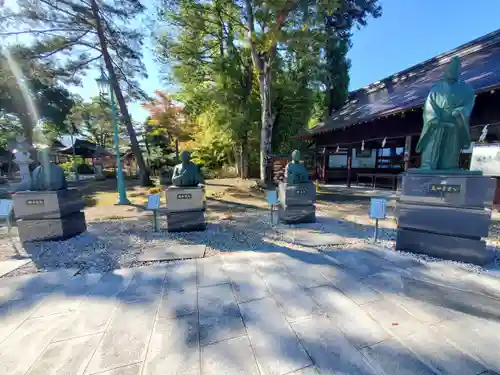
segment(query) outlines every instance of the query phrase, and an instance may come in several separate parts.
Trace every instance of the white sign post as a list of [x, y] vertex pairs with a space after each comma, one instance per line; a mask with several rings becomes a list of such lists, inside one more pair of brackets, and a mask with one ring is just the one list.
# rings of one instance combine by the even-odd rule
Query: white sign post
[[10, 218], [12, 210], [12, 200], [2, 199], [0, 201], [0, 218], [5, 218], [6, 220], [8, 233], [9, 239], [10, 237], [11, 229], [11, 225]]
[[278, 203], [277, 191], [275, 190], [269, 190], [266, 192], [266, 196], [268, 204], [270, 208], [270, 222], [272, 226], [274, 222], [273, 218], [273, 214], [274, 208]]
[[160, 194], [151, 194], [153, 195], [148, 195], [147, 210], [151, 210], [153, 213], [153, 229], [156, 233], [158, 231], [157, 210], [159, 209], [160, 205], [160, 201], [161, 197]]
[[387, 200], [378, 198], [371, 198], [370, 203], [370, 218], [375, 219], [375, 225], [373, 241], [376, 242], [378, 238], [378, 220], [383, 219], [385, 219], [386, 215], [387, 205]]

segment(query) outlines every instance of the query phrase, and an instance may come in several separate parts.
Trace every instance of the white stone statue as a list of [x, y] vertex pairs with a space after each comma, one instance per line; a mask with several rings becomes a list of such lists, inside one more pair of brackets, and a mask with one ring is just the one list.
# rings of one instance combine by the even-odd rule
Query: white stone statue
[[24, 186], [29, 188], [31, 185], [31, 175], [29, 167], [33, 161], [30, 156], [30, 154], [25, 144], [25, 139], [22, 135], [15, 138], [18, 144], [18, 145], [13, 152], [15, 159], [13, 160], [19, 167], [21, 181], [20, 186]]

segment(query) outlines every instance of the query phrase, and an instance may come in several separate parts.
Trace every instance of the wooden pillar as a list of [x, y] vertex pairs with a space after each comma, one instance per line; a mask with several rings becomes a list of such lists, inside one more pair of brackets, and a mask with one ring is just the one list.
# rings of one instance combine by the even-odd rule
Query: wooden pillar
[[326, 174], [328, 159], [329, 157], [325, 149], [325, 152], [323, 156], [321, 172], [320, 180], [321, 179], [323, 183], [326, 183]]
[[353, 150], [352, 146], [350, 146], [348, 147], [347, 156], [347, 187], [351, 187], [352, 168], [352, 150]]
[[412, 150], [412, 136], [410, 135], [408, 136], [406, 136], [405, 141], [404, 160], [404, 169], [405, 173], [409, 169], [411, 160]]

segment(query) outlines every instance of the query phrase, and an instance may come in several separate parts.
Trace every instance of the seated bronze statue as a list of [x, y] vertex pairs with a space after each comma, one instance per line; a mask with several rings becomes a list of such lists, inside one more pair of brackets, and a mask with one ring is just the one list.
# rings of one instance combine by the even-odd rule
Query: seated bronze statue
[[297, 184], [302, 183], [309, 182], [308, 172], [304, 165], [300, 163], [300, 153], [298, 150], [294, 150], [292, 154], [292, 161], [288, 163], [285, 170], [286, 182], [289, 184]]
[[181, 160], [182, 162], [174, 167], [172, 178], [172, 185], [180, 187], [194, 187], [204, 182], [203, 176], [201, 174], [197, 165], [190, 161], [191, 156], [188, 151], [183, 151], [181, 154]]
[[38, 152], [38, 157], [41, 163], [38, 167], [36, 167], [32, 174], [32, 185], [30, 190], [35, 191], [52, 191], [63, 190], [68, 188], [66, 179], [64, 174], [64, 170], [59, 166], [49, 161], [49, 155], [47, 150], [42, 150]]

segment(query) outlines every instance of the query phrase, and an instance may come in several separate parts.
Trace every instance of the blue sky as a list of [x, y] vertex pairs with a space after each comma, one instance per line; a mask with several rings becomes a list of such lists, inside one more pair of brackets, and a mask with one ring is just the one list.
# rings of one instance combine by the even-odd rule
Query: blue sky
[[[500, 28], [500, 0], [382, 0], [383, 14], [379, 19], [370, 19], [367, 26], [354, 33], [353, 46], [348, 55], [352, 63], [350, 74], [350, 90], [356, 89], [381, 79], [490, 32]], [[158, 67], [155, 63], [149, 46], [144, 52], [145, 61], [150, 77], [142, 83], [143, 88], [152, 95], [156, 89], [162, 89], [163, 85], [158, 76]], [[96, 95], [97, 91], [94, 78], [91, 74], [84, 81], [84, 87], [75, 90], [86, 98]], [[147, 115], [137, 102], [128, 106], [135, 121], [143, 121]]]

